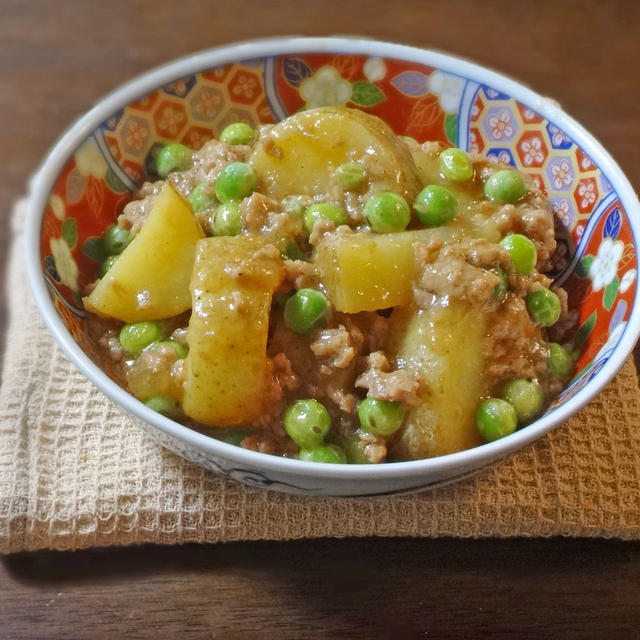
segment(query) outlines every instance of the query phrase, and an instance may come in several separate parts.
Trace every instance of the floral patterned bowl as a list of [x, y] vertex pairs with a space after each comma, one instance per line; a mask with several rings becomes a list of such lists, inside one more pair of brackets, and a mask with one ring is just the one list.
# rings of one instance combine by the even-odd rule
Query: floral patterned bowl
[[[279, 38], [230, 46], [200, 53], [146, 73], [106, 97], [66, 133], [47, 157], [35, 181], [29, 204], [26, 240], [27, 275], [37, 304], [52, 333], [69, 358], [97, 387], [129, 413], [133, 421], [167, 447], [204, 466], [251, 484], [302, 494], [359, 496], [388, 494], [431, 487], [463, 477], [540, 437], [586, 404], [611, 379], [631, 351], [640, 331], [636, 239], [640, 226], [640, 205], [629, 183], [607, 152], [556, 104], [509, 79], [468, 62], [439, 53], [375, 41], [341, 38]], [[79, 291], [95, 277], [100, 258], [97, 240], [152, 167], [155, 151], [166, 142], [179, 141], [197, 149], [230, 122], [241, 120], [251, 124], [275, 122], [301, 108], [323, 105], [348, 105], [382, 117], [398, 132], [422, 140], [438, 140], [501, 160], [529, 174], [550, 199], [560, 221], [559, 240], [566, 247], [567, 265], [555, 280], [567, 288], [576, 329], [573, 341], [582, 350], [574, 379], [543, 416], [534, 423], [497, 442], [434, 459], [376, 465], [325, 465], [269, 456], [229, 445], [158, 415], [120, 388], [110, 377], [97, 346], [86, 331]]]

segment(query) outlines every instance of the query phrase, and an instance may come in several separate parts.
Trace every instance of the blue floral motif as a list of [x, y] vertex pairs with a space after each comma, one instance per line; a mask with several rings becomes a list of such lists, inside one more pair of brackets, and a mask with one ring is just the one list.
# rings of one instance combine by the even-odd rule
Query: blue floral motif
[[196, 76], [192, 75], [184, 78], [179, 79], [163, 87], [163, 91], [167, 94], [182, 98], [186, 96], [196, 84]]
[[494, 89], [485, 85], [483, 89], [485, 96], [490, 100], [509, 100], [511, 97]]
[[567, 136], [564, 132], [554, 125], [549, 122], [546, 126], [551, 144], [553, 148], [558, 149], [567, 149], [571, 147], [573, 143]]
[[283, 64], [283, 73], [285, 78], [290, 85], [295, 88], [299, 87], [303, 80], [311, 76], [312, 72], [308, 65], [303, 61], [297, 58], [287, 58]]
[[492, 148], [487, 154], [488, 159], [494, 159], [514, 167], [516, 166], [514, 157], [511, 149], [507, 148]]
[[403, 94], [412, 97], [417, 97], [425, 95], [429, 92], [428, 80], [428, 76], [418, 71], [405, 71], [393, 77], [390, 83]]
[[102, 128], [111, 131], [115, 130], [122, 117], [124, 113], [124, 109], [120, 109], [112, 115], [112, 116], [102, 123]]
[[620, 213], [619, 208], [615, 207], [607, 217], [604, 227], [603, 233], [603, 237], [609, 237], [615, 239], [620, 231], [621, 223], [621, 217]]

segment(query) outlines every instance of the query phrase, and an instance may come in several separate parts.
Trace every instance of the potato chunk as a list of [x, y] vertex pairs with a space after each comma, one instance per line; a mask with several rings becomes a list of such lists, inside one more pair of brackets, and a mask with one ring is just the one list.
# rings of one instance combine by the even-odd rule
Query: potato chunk
[[316, 264], [321, 275], [321, 282], [325, 286], [330, 299], [337, 311], [348, 313], [374, 310], [409, 304], [412, 298], [412, 287], [418, 272], [412, 245], [417, 242], [427, 242], [433, 238], [445, 239], [452, 236], [453, 232], [450, 228], [441, 227], [430, 229], [389, 234], [364, 233], [344, 235], [328, 235], [317, 247]]
[[283, 279], [284, 269], [278, 250], [260, 238], [245, 236], [207, 238], [198, 243], [191, 287], [192, 309], [188, 332], [189, 354], [185, 361], [185, 386], [183, 409], [187, 416], [211, 426], [224, 426], [250, 424], [263, 412], [269, 372], [266, 350], [272, 294]]
[[392, 457], [402, 459], [416, 459], [442, 455], [473, 447], [483, 442], [475, 426], [475, 411], [480, 399], [487, 392], [484, 374], [483, 336], [485, 331], [484, 317], [481, 311], [461, 302], [454, 302], [447, 307], [416, 310], [409, 307], [395, 309], [391, 319], [392, 343], [390, 349], [398, 364], [419, 374], [427, 384], [427, 390], [420, 405], [408, 412], [403, 426], [396, 436], [391, 451]]
[[128, 322], [168, 318], [188, 310], [191, 305], [189, 286], [194, 260], [196, 243], [205, 236], [187, 201], [168, 182], [159, 195], [141, 230], [97, 285], [90, 295], [84, 299], [84, 306], [90, 312]]
[[260, 182], [259, 190], [272, 198], [279, 199], [292, 194], [315, 196], [327, 194], [330, 190], [337, 167], [346, 162], [356, 162], [369, 159], [376, 164], [376, 181], [382, 190], [392, 190], [405, 197], [408, 202], [412, 202], [419, 188], [418, 176], [410, 153], [398, 139], [388, 125], [378, 118], [358, 110], [326, 107], [301, 112], [290, 117], [273, 127], [269, 135], [256, 147], [249, 160], [257, 172]]

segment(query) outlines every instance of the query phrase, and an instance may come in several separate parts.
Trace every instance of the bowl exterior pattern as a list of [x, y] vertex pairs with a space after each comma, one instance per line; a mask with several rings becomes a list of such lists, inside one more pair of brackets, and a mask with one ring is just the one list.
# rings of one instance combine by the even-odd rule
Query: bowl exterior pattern
[[[242, 121], [252, 125], [275, 122], [305, 107], [340, 105], [359, 108], [384, 119], [398, 133], [420, 141], [435, 140], [509, 164], [527, 174], [550, 199], [557, 218], [557, 233], [563, 252], [557, 266], [556, 281], [567, 289], [574, 331], [573, 344], [581, 349], [576, 376], [548, 412], [576, 393], [602, 368], [623, 335], [637, 294], [637, 259], [632, 231], [626, 211], [602, 170], [554, 123], [497, 89], [441, 69], [402, 60], [342, 54], [310, 53], [247, 60], [181, 77], [120, 109], [101, 124], [74, 153], [55, 182], [43, 219], [41, 234], [41, 266], [56, 308], [69, 331], [84, 351], [110, 373], [94, 337], [87, 333], [81, 299], [83, 288], [93, 280], [104, 257], [100, 237], [144, 179], [155, 179], [154, 158], [164, 143], [178, 141], [197, 149], [232, 122]], [[220, 464], [200, 459], [200, 463], [215, 469]]]

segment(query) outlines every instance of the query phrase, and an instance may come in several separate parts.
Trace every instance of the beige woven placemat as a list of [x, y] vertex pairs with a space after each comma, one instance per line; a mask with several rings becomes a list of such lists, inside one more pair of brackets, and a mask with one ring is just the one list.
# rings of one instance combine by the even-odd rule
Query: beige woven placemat
[[31, 301], [22, 266], [20, 225], [22, 210], [14, 216], [14, 242], [8, 269], [9, 326], [0, 393], [0, 553], [48, 548], [75, 549], [99, 545], [124, 545], [147, 542], [169, 544], [259, 539], [286, 539], [334, 536], [607, 536], [631, 539], [640, 537], [640, 394], [634, 364], [627, 362], [613, 383], [581, 413], [543, 439], [507, 459], [497, 467], [455, 485], [414, 495], [380, 499], [338, 499], [304, 498], [249, 488], [215, 475], [168, 452], [135, 427], [68, 362], [51, 339]]

